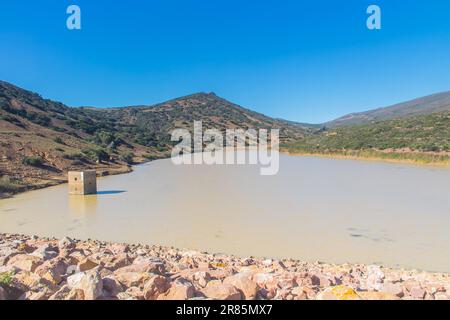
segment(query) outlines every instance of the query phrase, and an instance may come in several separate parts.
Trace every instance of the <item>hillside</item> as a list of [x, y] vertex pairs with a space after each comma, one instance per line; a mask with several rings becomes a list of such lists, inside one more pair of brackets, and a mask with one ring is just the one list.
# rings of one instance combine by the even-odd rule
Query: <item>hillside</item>
[[450, 111], [392, 120], [380, 121], [368, 124], [338, 127], [329, 129], [323, 128], [305, 138], [284, 146], [292, 152], [330, 154], [337, 154], [383, 158], [391, 158], [415, 160], [422, 162], [436, 162], [450, 160]]
[[281, 128], [280, 138], [284, 143], [302, 138], [307, 129], [283, 120], [274, 119], [241, 107], [211, 93], [199, 93], [151, 106], [138, 106], [104, 109], [90, 107], [72, 108], [61, 103], [42, 98], [40, 95], [17, 87], [6, 82], [0, 81], [0, 193], [12, 193], [31, 188], [49, 185], [65, 181], [66, 172], [73, 169], [94, 168], [102, 174], [119, 173], [129, 171], [128, 164], [169, 156], [172, 144], [170, 134], [174, 128], [185, 128], [192, 131], [194, 120], [202, 120], [204, 128], [215, 128], [223, 131], [227, 128], [268, 128]]
[[450, 92], [444, 92], [442, 93], [434, 94], [391, 106], [358, 113], [352, 113], [344, 116], [332, 121], [322, 124], [325, 126], [331, 128], [342, 126], [365, 124], [378, 121], [398, 119], [440, 112], [450, 111]]

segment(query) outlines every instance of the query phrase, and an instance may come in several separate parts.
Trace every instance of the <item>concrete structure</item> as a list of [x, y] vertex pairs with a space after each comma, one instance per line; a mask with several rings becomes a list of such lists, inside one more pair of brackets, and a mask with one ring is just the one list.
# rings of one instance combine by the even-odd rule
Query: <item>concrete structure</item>
[[79, 172], [73, 171], [68, 172], [69, 194], [76, 195], [81, 195], [96, 194], [97, 192], [96, 173], [93, 169], [88, 171], [83, 171]]

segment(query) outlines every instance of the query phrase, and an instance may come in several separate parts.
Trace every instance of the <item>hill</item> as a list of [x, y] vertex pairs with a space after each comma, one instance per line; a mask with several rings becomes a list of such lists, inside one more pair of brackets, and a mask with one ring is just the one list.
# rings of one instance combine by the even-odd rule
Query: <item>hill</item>
[[31, 188], [44, 186], [65, 181], [66, 171], [87, 168], [94, 168], [102, 174], [119, 173], [129, 171], [130, 164], [169, 156], [172, 144], [170, 140], [171, 131], [176, 128], [185, 128], [192, 131], [194, 120], [202, 120], [204, 129], [215, 128], [223, 131], [227, 128], [267, 128], [280, 128], [280, 141], [287, 142], [299, 139], [308, 131], [305, 127], [269, 117], [234, 104], [211, 93], [199, 93], [175, 99], [152, 106], [135, 106], [105, 109], [89, 107], [71, 108], [61, 103], [46, 99], [37, 94], [20, 88], [0, 80], [0, 193], [12, 193]]
[[372, 123], [321, 129], [303, 139], [299, 140], [294, 143], [285, 145], [290, 152], [299, 153], [342, 155], [390, 159], [402, 159], [420, 162], [441, 162], [450, 160], [450, 111], [434, 113], [392, 120], [378, 121]]
[[352, 113], [344, 116], [332, 121], [323, 124], [324, 126], [332, 128], [342, 126], [365, 124], [378, 121], [387, 120], [398, 119], [441, 112], [450, 111], [450, 92], [443, 92], [412, 100], [407, 102], [401, 103], [391, 106], [358, 113]]

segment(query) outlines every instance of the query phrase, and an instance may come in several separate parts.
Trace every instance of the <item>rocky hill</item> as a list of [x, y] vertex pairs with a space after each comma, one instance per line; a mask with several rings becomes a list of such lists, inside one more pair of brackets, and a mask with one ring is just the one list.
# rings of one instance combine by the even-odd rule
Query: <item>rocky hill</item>
[[0, 194], [12, 193], [33, 187], [39, 187], [64, 181], [66, 172], [71, 169], [94, 168], [102, 174], [118, 173], [129, 171], [129, 164], [167, 156], [170, 152], [172, 144], [170, 140], [172, 130], [176, 128], [185, 128], [192, 131], [194, 121], [202, 120], [204, 129], [215, 128], [223, 131], [227, 128], [264, 128], [268, 129], [277, 128], [281, 130], [280, 139], [285, 142], [292, 141], [302, 138], [308, 129], [302, 126], [282, 120], [271, 118], [236, 105], [211, 93], [199, 93], [150, 106], [138, 106], [104, 109], [89, 107], [72, 108], [60, 103], [43, 98], [39, 95], [0, 80]]

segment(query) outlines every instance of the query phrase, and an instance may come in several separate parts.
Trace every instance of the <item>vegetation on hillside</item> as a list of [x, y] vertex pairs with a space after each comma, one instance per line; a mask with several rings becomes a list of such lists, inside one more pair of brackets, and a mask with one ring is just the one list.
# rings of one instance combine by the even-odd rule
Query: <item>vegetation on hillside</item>
[[339, 127], [329, 129], [325, 127], [306, 137], [293, 143], [283, 145], [288, 151], [295, 153], [302, 153], [340, 155], [359, 157], [390, 159], [402, 159], [423, 162], [437, 162], [450, 160], [450, 112], [442, 112], [433, 114], [393, 120], [375, 122], [370, 124]]

